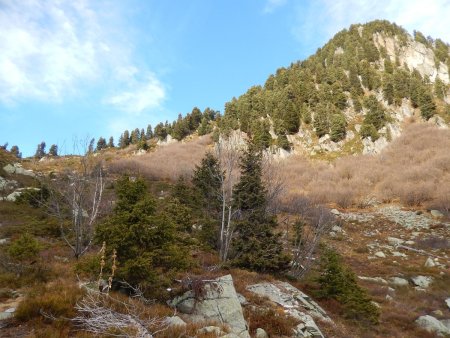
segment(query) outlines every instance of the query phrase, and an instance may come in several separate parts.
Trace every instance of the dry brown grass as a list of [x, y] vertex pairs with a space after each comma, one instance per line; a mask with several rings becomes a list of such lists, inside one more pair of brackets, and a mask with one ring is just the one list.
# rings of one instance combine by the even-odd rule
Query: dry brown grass
[[180, 142], [158, 147], [155, 151], [139, 156], [124, 158], [120, 158], [111, 162], [109, 166], [110, 172], [119, 174], [126, 173], [143, 176], [151, 180], [164, 180], [175, 181], [181, 176], [189, 177], [196, 164], [200, 162], [207, 150], [211, 148], [212, 144], [212, 140], [210, 136], [206, 135], [187, 142]]
[[363, 155], [344, 157], [337, 160], [330, 164], [318, 161], [310, 161], [300, 157], [293, 157], [287, 160], [283, 168], [289, 193], [305, 193], [316, 202], [325, 203], [334, 203], [343, 208], [351, 206], [363, 207], [368, 199], [374, 197], [383, 202], [398, 201], [409, 206], [424, 206], [438, 208], [448, 213], [450, 209], [450, 130], [443, 130], [427, 124], [418, 123], [408, 125], [403, 135], [394, 141], [380, 154], [375, 156]]

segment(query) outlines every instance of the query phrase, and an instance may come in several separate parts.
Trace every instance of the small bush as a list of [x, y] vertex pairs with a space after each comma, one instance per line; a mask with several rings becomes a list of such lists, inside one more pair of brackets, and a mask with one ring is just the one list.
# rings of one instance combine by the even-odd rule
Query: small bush
[[15, 318], [21, 321], [27, 321], [39, 317], [44, 313], [57, 317], [73, 318], [76, 314], [74, 307], [76, 303], [83, 295], [83, 291], [75, 284], [62, 281], [57, 281], [43, 286], [36, 286], [19, 305], [15, 314]]
[[316, 292], [319, 297], [325, 299], [334, 299], [343, 305], [343, 315], [345, 318], [357, 321], [362, 324], [378, 324], [380, 314], [379, 310], [372, 302], [366, 291], [357, 285], [356, 276], [349, 268], [344, 265], [340, 256], [334, 250], [326, 249], [322, 255], [320, 267], [321, 272], [317, 279], [320, 289]]
[[267, 308], [256, 308], [256, 307], [251, 310], [246, 308], [244, 314], [246, 319], [249, 324], [249, 330], [251, 334], [254, 334], [257, 328], [262, 328], [271, 336], [292, 336], [293, 330], [299, 322], [299, 321], [281, 311], [277, 311], [273, 309]]
[[41, 249], [41, 246], [37, 240], [31, 234], [25, 233], [16, 240], [12, 242], [8, 249], [8, 253], [11, 257], [20, 261], [30, 260], [35, 258], [38, 254]]

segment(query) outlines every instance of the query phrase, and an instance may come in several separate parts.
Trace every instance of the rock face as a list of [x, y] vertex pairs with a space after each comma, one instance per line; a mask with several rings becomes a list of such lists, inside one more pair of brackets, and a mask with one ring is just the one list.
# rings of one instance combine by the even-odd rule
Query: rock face
[[440, 336], [442, 336], [450, 334], [450, 330], [446, 327], [446, 325], [434, 317], [429, 315], [425, 315], [420, 317], [415, 321], [417, 325], [426, 330], [427, 331], [435, 333], [439, 335]]
[[232, 332], [242, 338], [250, 338], [247, 325], [244, 319], [242, 309], [233, 284], [233, 280], [231, 275], [227, 275], [217, 279], [212, 283], [205, 284], [205, 295], [200, 299], [195, 299], [193, 291], [189, 291], [181, 296], [176, 298], [169, 302], [169, 305], [176, 308], [182, 313], [186, 314], [189, 319], [193, 321], [200, 321], [211, 320], [219, 322], [229, 326]]
[[32, 171], [24, 169], [20, 163], [14, 163], [13, 165], [9, 164], [3, 167], [3, 170], [8, 173], [11, 174], [25, 175], [28, 176], [35, 177], [35, 175]]
[[320, 330], [314, 321], [313, 317], [323, 320], [332, 322], [331, 320], [322, 308], [308, 296], [288, 283], [284, 282], [277, 282], [275, 283], [262, 283], [248, 286], [247, 289], [261, 296], [266, 297], [273, 302], [283, 307], [285, 312], [286, 313], [302, 322], [296, 327], [295, 331], [296, 337], [324, 337]]

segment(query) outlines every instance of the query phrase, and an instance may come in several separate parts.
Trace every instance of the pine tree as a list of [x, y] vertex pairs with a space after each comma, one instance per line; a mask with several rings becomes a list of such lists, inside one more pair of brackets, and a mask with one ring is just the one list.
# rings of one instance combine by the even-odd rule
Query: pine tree
[[107, 147], [108, 145], [108, 148], [113, 148], [115, 147], [114, 143], [114, 139], [112, 135], [109, 139], [108, 143]]
[[278, 135], [277, 144], [279, 147], [287, 151], [290, 151], [291, 149], [291, 145], [285, 133], [280, 133], [282, 134]]
[[100, 137], [97, 142], [96, 151], [99, 151], [103, 149], [106, 149], [107, 147], [106, 139], [102, 137]]
[[193, 184], [203, 197], [205, 205], [208, 209], [220, 209], [220, 200], [222, 183], [224, 178], [224, 173], [221, 171], [219, 161], [212, 153], [208, 152], [201, 161], [200, 165], [196, 165], [193, 173], [192, 180]]
[[145, 135], [147, 140], [149, 140], [153, 138], [154, 137], [152, 127], [149, 123], [146, 130], [146, 134]]
[[43, 140], [39, 145], [38, 143], [37, 149], [34, 156], [35, 157], [39, 159], [45, 156], [46, 155], [45, 150], [46, 144]]
[[333, 114], [331, 118], [330, 135], [330, 137], [333, 142], [337, 142], [342, 140], [345, 138], [346, 134], [346, 127], [347, 123], [343, 114], [337, 113], [339, 114]]
[[288, 268], [289, 258], [283, 252], [279, 236], [274, 231], [276, 224], [275, 218], [266, 213], [267, 199], [267, 191], [264, 186], [262, 180], [262, 153], [255, 145], [249, 144], [248, 148], [241, 158], [240, 169], [241, 167], [241, 175], [240, 180], [234, 188], [234, 198], [235, 210], [239, 210], [240, 217], [237, 222], [236, 229], [237, 236], [233, 243], [232, 263], [236, 266], [246, 268], [257, 271], [282, 271]]
[[58, 156], [58, 146], [56, 144], [52, 144], [49, 150], [49, 155], [57, 157], [55, 156]]
[[20, 159], [21, 157], [22, 159], [22, 154], [19, 150], [19, 147], [17, 145], [13, 145], [10, 150], [10, 153], [16, 157]]
[[94, 152], [94, 148], [95, 138], [92, 138], [89, 143], [87, 151], [88, 153], [92, 153]]

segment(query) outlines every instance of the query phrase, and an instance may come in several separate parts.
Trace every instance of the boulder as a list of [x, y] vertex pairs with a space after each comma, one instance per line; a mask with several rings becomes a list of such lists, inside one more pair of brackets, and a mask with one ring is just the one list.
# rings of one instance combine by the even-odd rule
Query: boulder
[[429, 315], [425, 315], [420, 317], [415, 321], [418, 326], [429, 332], [435, 333], [441, 336], [447, 335], [450, 334], [450, 330], [446, 327], [446, 325], [434, 317]]
[[283, 308], [285, 313], [301, 321], [294, 331], [296, 332], [296, 337], [323, 337], [323, 335], [312, 317], [333, 323], [327, 315], [325, 311], [315, 302], [310, 297], [288, 283], [284, 282], [276, 282], [274, 283], [263, 283], [251, 285], [247, 287], [248, 290], [257, 294], [263, 297], [267, 297], [271, 301], [279, 305]]
[[393, 277], [391, 278], [390, 279], [390, 283], [395, 286], [408, 286], [409, 284], [409, 283], [406, 279], [398, 277]]
[[435, 267], [436, 265], [434, 261], [431, 257], [428, 257], [424, 265], [426, 267]]
[[418, 287], [423, 288], [425, 289], [429, 287], [433, 280], [433, 278], [429, 276], [418, 276], [411, 278], [412, 282]]
[[385, 252], [379, 251], [374, 254], [374, 255], [379, 258], [386, 258], [386, 255], [383, 253]]
[[165, 320], [165, 324], [170, 327], [176, 326], [180, 326], [185, 327], [187, 324], [181, 318], [177, 316], [172, 316], [174, 317], [167, 317]]
[[221, 336], [225, 333], [220, 329], [222, 328], [215, 326], [209, 326], [201, 328], [197, 332], [200, 334], [213, 334], [216, 336]]
[[358, 276], [359, 279], [362, 280], [376, 283], [383, 284], [387, 285], [389, 283], [386, 280], [380, 277], [372, 277]]
[[400, 245], [404, 243], [404, 240], [397, 238], [393, 237], [389, 237], [387, 238], [389, 245], [396, 246]]
[[340, 215], [340, 212], [336, 209], [331, 209], [331, 211], [330, 212], [335, 215]]
[[249, 338], [248, 328], [243, 316], [243, 312], [233, 284], [233, 280], [231, 275], [226, 275], [205, 284], [205, 295], [199, 299], [195, 298], [193, 291], [189, 291], [182, 295], [168, 302], [170, 306], [174, 307], [193, 321], [205, 321], [209, 320], [216, 321], [229, 326], [231, 332], [243, 338]]
[[35, 174], [30, 170], [28, 170], [24, 169], [20, 163], [14, 163], [13, 165], [9, 164], [5, 165], [3, 168], [3, 170], [9, 174], [13, 174], [24, 175], [28, 176], [35, 177]]
[[444, 217], [444, 214], [438, 210], [431, 210], [430, 212], [433, 217], [436, 218], [440, 218]]
[[445, 301], [446, 304], [449, 309], [450, 309], [450, 298], [447, 298]]
[[269, 338], [269, 336], [265, 330], [260, 328], [257, 328], [255, 336], [255, 338]]

